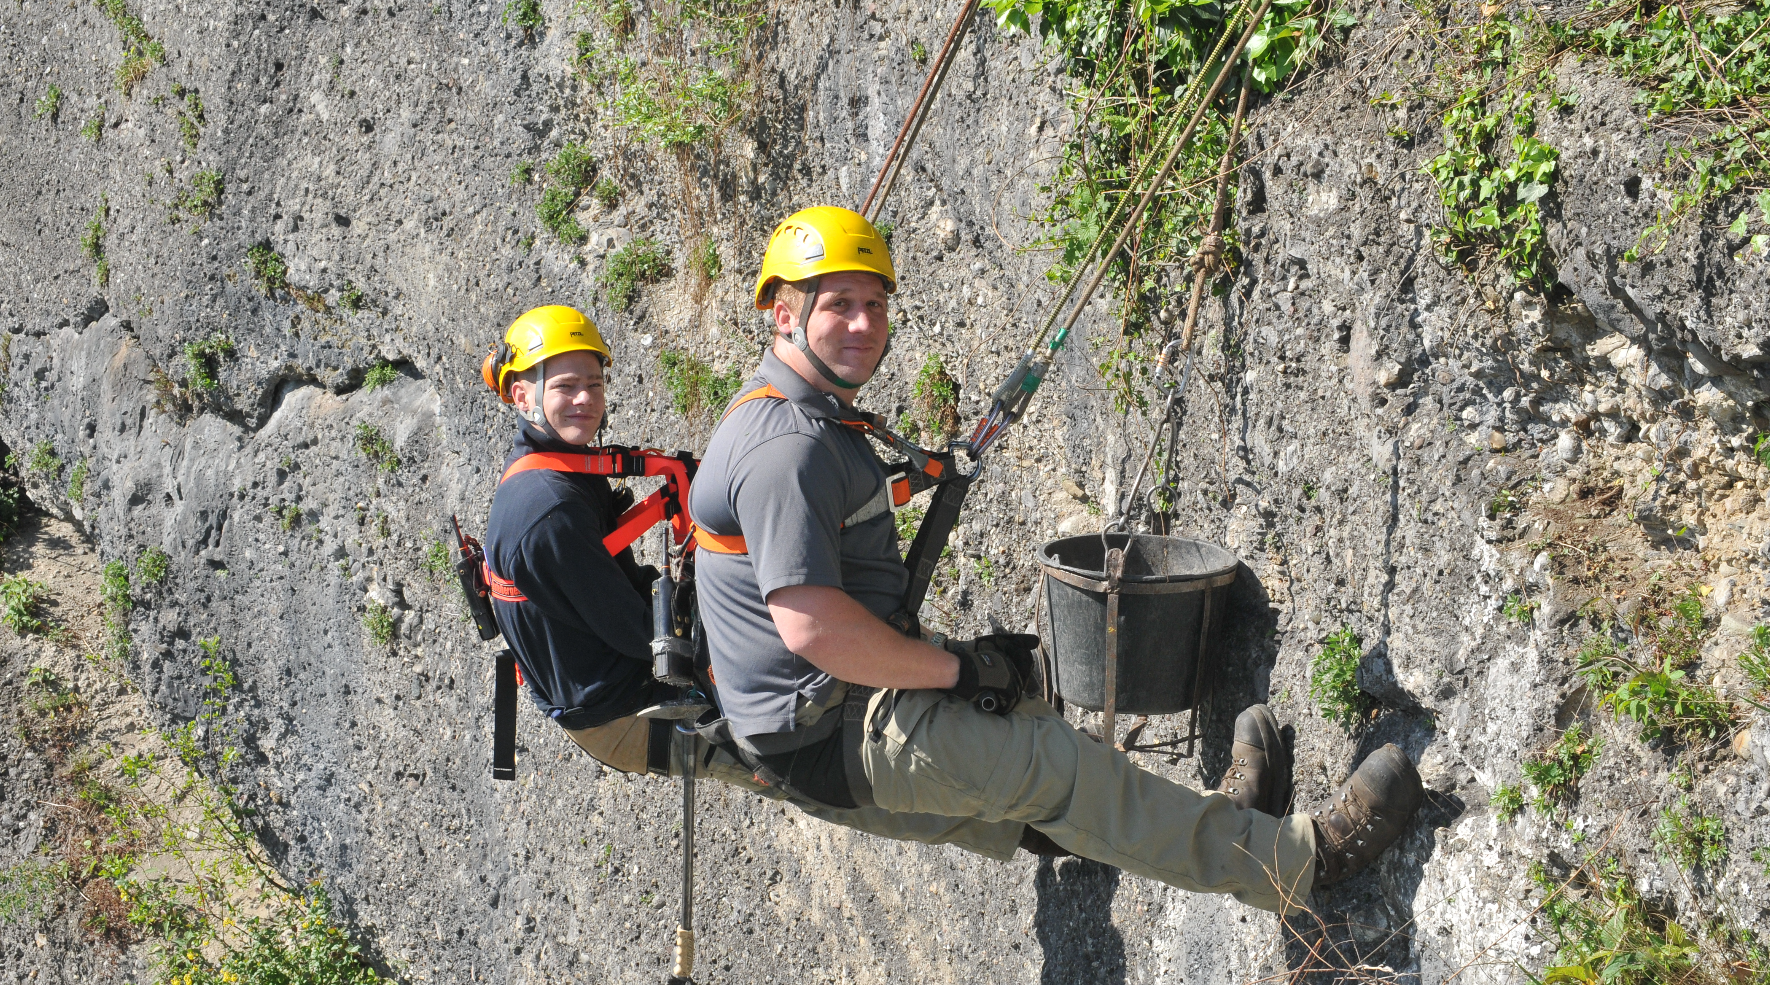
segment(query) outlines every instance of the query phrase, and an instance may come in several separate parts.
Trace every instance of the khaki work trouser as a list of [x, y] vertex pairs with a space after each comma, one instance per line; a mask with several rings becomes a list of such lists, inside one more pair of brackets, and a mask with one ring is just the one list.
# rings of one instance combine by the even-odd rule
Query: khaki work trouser
[[872, 697], [860, 751], [877, 806], [890, 810], [967, 817], [987, 822], [1024, 821], [1073, 853], [1188, 891], [1230, 894], [1248, 905], [1274, 912], [1301, 911], [1314, 882], [1314, 828], [1306, 814], [1277, 819], [1258, 811], [1237, 809], [1224, 794], [1194, 790], [1140, 769], [1124, 754], [1079, 732], [1043, 701], [1026, 698], [1007, 716], [984, 713], [940, 691], [882, 691]]
[[[697, 735], [676, 735], [676, 741], [692, 740], [697, 778], [713, 778], [771, 799], [789, 802], [812, 817], [876, 836], [931, 845], [950, 844], [1002, 862], [1014, 857], [1026, 825], [1018, 821], [987, 822], [964, 816], [897, 812], [876, 808], [838, 809], [789, 796], [784, 791], [758, 783], [752, 772], [725, 752], [715, 748], [710, 761], [707, 755], [709, 744]], [[629, 773], [646, 774], [650, 721], [631, 715], [592, 729], [565, 730], [574, 742], [594, 758], [608, 766]], [[672, 776], [682, 776], [680, 750], [672, 750], [670, 771]]]

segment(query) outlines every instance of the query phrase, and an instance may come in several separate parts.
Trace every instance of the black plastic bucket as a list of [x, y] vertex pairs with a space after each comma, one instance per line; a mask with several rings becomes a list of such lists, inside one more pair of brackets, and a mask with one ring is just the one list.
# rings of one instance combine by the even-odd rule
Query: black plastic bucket
[[1075, 536], [1047, 542], [1037, 552], [1044, 573], [1054, 691], [1068, 702], [1096, 712], [1104, 709], [1107, 606], [1105, 556], [1110, 547], [1126, 552], [1119, 600], [1117, 714], [1169, 715], [1193, 708], [1195, 687], [1216, 656], [1212, 638], [1222, 623], [1229, 586], [1235, 579], [1238, 560], [1226, 550], [1205, 542], [1181, 538], [1116, 533]]

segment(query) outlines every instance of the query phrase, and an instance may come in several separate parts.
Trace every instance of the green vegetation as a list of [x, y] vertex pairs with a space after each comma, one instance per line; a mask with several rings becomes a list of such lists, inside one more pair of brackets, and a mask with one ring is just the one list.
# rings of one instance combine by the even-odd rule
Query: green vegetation
[[90, 473], [91, 464], [89, 459], [82, 458], [74, 467], [71, 472], [67, 493], [69, 499], [73, 502], [78, 503], [84, 501], [86, 490], [86, 481]]
[[420, 567], [435, 580], [445, 581], [454, 573], [453, 562], [450, 548], [440, 540], [432, 538], [420, 562]]
[[895, 223], [887, 221], [876, 223], [875, 229], [881, 238], [890, 245], [895, 228]]
[[287, 266], [283, 258], [267, 244], [260, 243], [252, 246], [248, 249], [245, 260], [247, 269], [262, 291], [267, 295], [274, 294], [275, 290], [287, 288]]
[[913, 40], [910, 46], [910, 54], [913, 60], [919, 64], [925, 63], [928, 57], [928, 52], [926, 48], [920, 40]]
[[374, 644], [383, 648], [390, 646], [394, 637], [395, 629], [391, 611], [380, 602], [370, 601], [367, 605], [362, 620], [363, 627]]
[[[611, 209], [619, 202], [622, 193], [619, 185], [611, 178], [604, 176], [597, 181], [591, 191], [592, 198], [605, 210]], [[713, 245], [709, 244], [710, 250]]]
[[43, 476], [53, 478], [59, 474], [62, 464], [54, 449], [53, 442], [46, 440], [35, 443], [32, 448], [24, 470], [26, 474]]
[[15, 481], [9, 476], [0, 475], [0, 543], [4, 543], [16, 530], [22, 513], [21, 506], [22, 493]]
[[220, 358], [233, 354], [234, 344], [226, 334], [218, 331], [204, 339], [186, 343], [182, 350], [185, 362], [187, 386], [194, 391], [211, 391], [218, 386], [217, 370]]
[[743, 376], [735, 364], [722, 374], [715, 372], [707, 363], [688, 353], [666, 350], [660, 354], [659, 361], [664, 386], [669, 393], [676, 413], [684, 417], [698, 416], [704, 412], [721, 411], [742, 386]]
[[224, 177], [218, 170], [208, 169], [197, 172], [193, 177], [190, 191], [180, 191], [173, 201], [172, 221], [176, 223], [178, 210], [182, 209], [193, 217], [206, 220], [219, 204], [225, 189]]
[[95, 263], [95, 279], [100, 289], [108, 285], [109, 273], [109, 262], [105, 251], [104, 240], [106, 234], [105, 221], [108, 217], [108, 194], [101, 192], [100, 202], [80, 242], [82, 254]]
[[50, 625], [42, 612], [49, 595], [47, 585], [30, 579], [21, 574], [0, 577], [0, 624], [10, 628], [16, 635], [43, 634]]
[[906, 541], [913, 541], [920, 527], [921, 522], [925, 515], [925, 509], [920, 506], [906, 506], [894, 513], [894, 521], [899, 538]]
[[1656, 850], [1666, 859], [1686, 868], [1714, 866], [1726, 858], [1725, 830], [1719, 817], [1706, 814], [1690, 804], [1688, 797], [1683, 797], [1676, 806], [1664, 808], [1653, 834]]
[[912, 386], [912, 406], [905, 416], [920, 432], [920, 443], [929, 447], [939, 447], [959, 434], [961, 423], [958, 413], [959, 386], [947, 370], [943, 357], [938, 352], [931, 352], [925, 357]]
[[1756, 190], [1757, 215], [1748, 208], [1738, 213], [1729, 231], [1740, 237], [1755, 229], [1750, 241], [1760, 254], [1770, 250], [1770, 157], [1766, 157], [1764, 99], [1770, 95], [1770, 47], [1764, 44], [1764, 31], [1770, 23], [1770, 2], [1751, 0], [1735, 7], [1644, 6], [1615, 0], [1556, 32], [1564, 43], [1605, 57], [1610, 68], [1643, 87], [1637, 98], [1656, 125], [1675, 134], [1662, 165], [1673, 194], [1630, 258], [1665, 250], [1673, 230], [1682, 222], [1718, 205], [1725, 196], [1750, 189]]
[[[1503, 13], [1462, 31], [1445, 35], [1446, 42], [1464, 59], [1464, 74], [1442, 81], [1461, 88], [1442, 117], [1445, 152], [1427, 163], [1426, 170], [1438, 184], [1447, 224], [1434, 230], [1434, 237], [1449, 262], [1469, 267], [1480, 253], [1491, 254], [1520, 281], [1541, 285], [1550, 278], [1539, 202], [1548, 192], [1557, 167], [1558, 151], [1537, 139], [1538, 97], [1522, 74], [1518, 53], [1532, 43], [1537, 33], [1533, 15], [1517, 21]], [[1554, 80], [1545, 71], [1540, 80], [1545, 86]], [[1548, 108], [1560, 108], [1552, 98]]]
[[1770, 626], [1758, 625], [1752, 630], [1752, 643], [1738, 658], [1741, 669], [1746, 678], [1749, 691], [1757, 703], [1770, 702]]
[[609, 304], [615, 311], [626, 311], [631, 307], [641, 284], [654, 283], [670, 273], [668, 254], [651, 238], [640, 238], [632, 241], [624, 247], [610, 255], [599, 281]]
[[690, 248], [688, 252], [688, 263], [690, 271], [703, 282], [711, 282], [719, 277], [723, 269], [722, 260], [715, 241], [708, 239], [697, 246]]
[[1770, 972], [1770, 959], [1749, 939], [1717, 922], [1703, 935], [1695, 934], [1639, 896], [1619, 861], [1594, 859], [1561, 882], [1550, 878], [1541, 865], [1532, 865], [1531, 878], [1547, 896], [1541, 908], [1555, 937], [1556, 956], [1540, 980], [1547, 985], [1716, 985], [1762, 982]]
[[52, 83], [47, 88], [44, 94], [36, 101], [34, 109], [34, 117], [38, 119], [48, 118], [52, 123], [57, 121], [63, 93], [59, 86]]
[[1363, 656], [1362, 639], [1348, 625], [1325, 639], [1323, 647], [1312, 660], [1310, 692], [1324, 717], [1350, 731], [1363, 724], [1374, 704], [1373, 698], [1359, 688], [1357, 672]]
[[116, 74], [117, 83], [126, 98], [132, 93], [134, 86], [144, 79], [155, 65], [164, 64], [165, 52], [163, 45], [149, 35], [139, 17], [129, 11], [125, 0], [95, 0], [95, 4], [115, 26], [122, 36], [125, 47], [124, 56]]
[[534, 162], [526, 161], [520, 161], [512, 170], [509, 182], [513, 185], [526, 185], [532, 183], [534, 176]]
[[[1036, 16], [1043, 45], [1061, 55], [1070, 81], [1066, 89], [1073, 117], [1055, 175], [1041, 189], [1051, 203], [1035, 216], [1047, 232], [1035, 245], [1056, 251], [1048, 277], [1061, 283], [1075, 277], [1097, 239], [1110, 244], [1124, 213], [1107, 228], [1113, 209], [1129, 194], [1142, 191], [1200, 98], [1214, 73], [1204, 62], [1233, 19], [1236, 33], [1258, 5], [1198, 4], [1169, 0], [1124, 5], [1103, 0], [987, 0], [1002, 26], [1030, 33]], [[1172, 177], [1144, 215], [1131, 247], [1115, 260], [1107, 281], [1117, 288], [1119, 332], [1096, 343], [1096, 368], [1120, 410], [1147, 405], [1145, 392], [1163, 333], [1150, 331], [1154, 315], [1191, 287], [1169, 273], [1189, 263], [1208, 233], [1215, 210], [1215, 175], [1224, 152], [1239, 87], [1232, 80], [1206, 114], [1188, 148], [1177, 158]], [[1248, 48], [1249, 82], [1259, 93], [1275, 92], [1315, 58], [1332, 32], [1356, 22], [1339, 3], [1276, 0]], [[1234, 269], [1236, 234], [1233, 226], [1224, 231], [1228, 269]], [[1234, 215], [1235, 183], [1231, 181], [1227, 206]]]
[[176, 112], [182, 139], [187, 150], [196, 150], [201, 134], [201, 127], [207, 124], [202, 101], [197, 91], [175, 84], [171, 88], [173, 96], [184, 101], [185, 108]]
[[1489, 800], [1501, 822], [1509, 822], [1522, 812], [1525, 805], [1525, 799], [1521, 788], [1514, 784], [1504, 784], [1495, 789]]
[[351, 281], [346, 280], [339, 293], [339, 306], [352, 313], [360, 312], [367, 305], [367, 298], [364, 292]]
[[542, 225], [564, 244], [579, 245], [588, 238], [573, 214], [579, 201], [595, 182], [598, 164], [583, 145], [568, 142], [544, 168], [547, 184], [536, 207], [536, 215]]
[[1735, 710], [1714, 685], [1692, 679], [1685, 669], [1699, 658], [1702, 644], [1711, 631], [1704, 617], [1700, 597], [1690, 590], [1673, 596], [1656, 585], [1633, 613], [1634, 642], [1628, 649], [1620, 648], [1607, 630], [1589, 638], [1577, 657], [1578, 674], [1599, 698], [1599, 707], [1638, 724], [1642, 739], [1687, 742], [1717, 739], [1731, 728]]
[[298, 525], [302, 517], [302, 510], [298, 505], [292, 503], [288, 504], [272, 505], [269, 509], [270, 514], [277, 522], [281, 530], [285, 532], [290, 532]]
[[1536, 791], [1532, 804], [1537, 810], [1547, 813], [1557, 805], [1567, 803], [1577, 790], [1580, 779], [1590, 771], [1603, 747], [1601, 736], [1586, 734], [1582, 724], [1574, 723], [1546, 750], [1528, 759], [1523, 765], [1523, 772]]
[[[643, 56], [622, 50], [637, 33], [636, 16], [643, 9], [626, 2], [604, 6], [592, 29], [577, 35], [578, 66], [594, 90], [602, 95], [602, 105], [635, 140], [682, 152], [717, 141], [750, 104], [755, 89], [748, 77], [750, 39], [765, 17], [762, 0], [675, 0], [646, 8], [648, 50]], [[579, 3], [580, 11], [597, 10], [589, 4]]]
[[97, 115], [87, 120], [80, 129], [79, 134], [97, 145], [101, 140], [105, 124], [105, 107], [101, 104]]
[[506, 25], [514, 25], [523, 29], [525, 35], [532, 36], [534, 32], [546, 26], [540, 0], [506, 0], [501, 17], [501, 22]]
[[44, 916], [67, 878], [65, 863], [57, 864], [38, 858], [29, 858], [0, 871], [0, 924], [23, 922], [34, 922]]
[[359, 452], [371, 461], [380, 471], [390, 473], [398, 468], [400, 461], [392, 444], [378, 427], [367, 423], [358, 423], [355, 432], [355, 444]]
[[169, 555], [158, 547], [150, 547], [142, 553], [135, 563], [135, 574], [139, 580], [147, 584], [161, 584], [169, 573]]
[[1512, 593], [1505, 601], [1502, 607], [1502, 614], [1509, 622], [1528, 623], [1532, 620], [1534, 612], [1541, 604], [1537, 601], [1525, 599], [1521, 593]]
[[129, 618], [135, 604], [130, 585], [128, 565], [121, 560], [109, 562], [104, 566], [101, 591], [101, 610], [105, 640], [104, 655], [115, 665], [120, 667], [127, 659], [132, 641], [129, 629]]
[[362, 389], [366, 392], [371, 392], [384, 386], [390, 385], [398, 381], [400, 375], [397, 369], [389, 362], [383, 360], [371, 367], [365, 372], [362, 385]]

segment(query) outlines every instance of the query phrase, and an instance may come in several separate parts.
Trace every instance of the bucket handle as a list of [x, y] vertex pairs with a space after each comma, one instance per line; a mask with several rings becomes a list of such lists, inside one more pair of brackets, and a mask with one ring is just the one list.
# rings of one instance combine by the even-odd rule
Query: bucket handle
[[1235, 580], [1237, 570], [1233, 568], [1221, 574], [1173, 582], [1122, 582], [1114, 587], [1109, 587], [1109, 581], [1092, 579], [1052, 566], [1041, 564], [1044, 574], [1070, 586], [1092, 592], [1146, 595], [1165, 594], [1207, 590], [1227, 586]]

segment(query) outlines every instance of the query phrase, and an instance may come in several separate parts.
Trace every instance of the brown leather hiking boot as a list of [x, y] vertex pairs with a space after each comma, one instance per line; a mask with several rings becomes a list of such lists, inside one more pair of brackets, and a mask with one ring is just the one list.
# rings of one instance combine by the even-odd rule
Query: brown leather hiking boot
[[1288, 810], [1292, 794], [1292, 759], [1284, 745], [1277, 721], [1267, 706], [1258, 703], [1244, 710], [1236, 719], [1229, 767], [1216, 788], [1240, 808], [1257, 810], [1281, 818]]
[[1393, 744], [1387, 744], [1367, 757], [1326, 806], [1312, 815], [1317, 842], [1315, 886], [1320, 887], [1339, 882], [1363, 870], [1393, 844], [1409, 825], [1423, 798], [1423, 787], [1414, 766], [1405, 753]]

